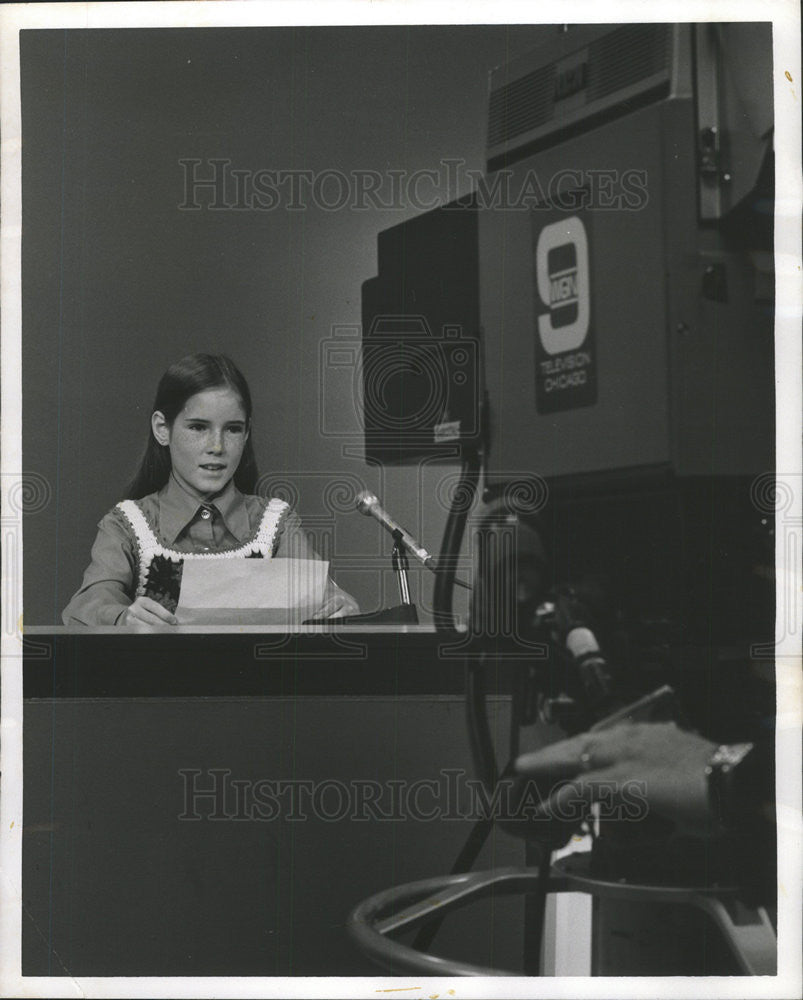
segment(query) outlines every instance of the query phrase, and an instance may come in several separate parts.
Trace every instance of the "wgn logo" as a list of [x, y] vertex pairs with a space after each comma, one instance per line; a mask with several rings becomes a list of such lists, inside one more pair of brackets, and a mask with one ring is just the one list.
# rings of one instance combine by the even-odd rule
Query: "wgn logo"
[[535, 243], [535, 280], [537, 296], [541, 301], [543, 309], [537, 317], [536, 360], [536, 407], [540, 414], [595, 404], [597, 398], [595, 346], [591, 321], [589, 239], [585, 224], [577, 215], [544, 225], [537, 232]]
[[590, 312], [588, 246], [587, 234], [582, 221], [576, 216], [546, 226], [541, 230], [536, 249], [536, 263], [537, 283], [540, 298], [550, 311], [538, 316], [538, 331], [543, 348], [550, 355], [576, 350], [584, 343], [589, 328]]

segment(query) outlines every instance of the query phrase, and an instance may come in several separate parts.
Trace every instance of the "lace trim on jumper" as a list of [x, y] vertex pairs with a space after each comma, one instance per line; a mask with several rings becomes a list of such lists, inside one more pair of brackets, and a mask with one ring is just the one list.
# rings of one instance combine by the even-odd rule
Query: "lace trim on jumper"
[[159, 541], [138, 504], [132, 500], [126, 500], [116, 505], [133, 531], [137, 548], [138, 578], [136, 596], [150, 596], [173, 612], [177, 605], [184, 560], [215, 560], [237, 558], [271, 558], [277, 530], [282, 517], [290, 507], [287, 503], [274, 497], [267, 504], [254, 537], [234, 549], [219, 552], [199, 553], [180, 552], [163, 545]]

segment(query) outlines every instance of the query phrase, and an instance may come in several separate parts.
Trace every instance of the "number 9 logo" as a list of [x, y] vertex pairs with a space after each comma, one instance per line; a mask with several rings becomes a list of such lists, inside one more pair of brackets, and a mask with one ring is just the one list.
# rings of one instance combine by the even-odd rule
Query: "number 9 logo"
[[[543, 348], [550, 355], [575, 350], [581, 346], [588, 333], [590, 317], [590, 295], [587, 233], [580, 218], [575, 216], [544, 227], [539, 234], [536, 249], [536, 272], [538, 292], [543, 303], [550, 311], [538, 316], [538, 331]], [[555, 320], [564, 319], [555, 326]]]

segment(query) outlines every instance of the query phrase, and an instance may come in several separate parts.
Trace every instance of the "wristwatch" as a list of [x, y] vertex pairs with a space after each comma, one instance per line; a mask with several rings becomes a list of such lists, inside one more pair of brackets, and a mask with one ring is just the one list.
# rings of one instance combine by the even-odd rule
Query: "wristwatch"
[[717, 747], [704, 770], [707, 778], [709, 803], [718, 826], [718, 832], [725, 833], [735, 830], [738, 824], [738, 820], [755, 807], [753, 799], [755, 790], [752, 786], [751, 752], [754, 748], [754, 743], [739, 743], [737, 744], [723, 744]]

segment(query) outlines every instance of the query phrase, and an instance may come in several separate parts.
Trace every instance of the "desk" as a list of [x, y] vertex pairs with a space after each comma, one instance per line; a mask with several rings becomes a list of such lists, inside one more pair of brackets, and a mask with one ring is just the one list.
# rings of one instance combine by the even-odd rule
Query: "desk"
[[[448, 871], [471, 825], [440, 793], [451, 773], [472, 777], [462, 702], [463, 666], [456, 637], [443, 638], [424, 627], [309, 627], [288, 634], [280, 629], [167, 629], [149, 635], [121, 629], [26, 628], [24, 659], [24, 733], [23, 970], [25, 975], [376, 975], [377, 969], [352, 947], [344, 931], [345, 916], [358, 901], [386, 887]], [[447, 922], [438, 938], [438, 949], [485, 964], [516, 968], [521, 956], [522, 900], [487, 902]], [[522, 864], [523, 847], [501, 833], [489, 839], [477, 868]], [[502, 754], [510, 705], [501, 688], [489, 703]], [[277, 816], [265, 817], [266, 781], [284, 789]], [[418, 807], [395, 809], [391, 795], [407, 796], [418, 781]], [[364, 802], [378, 788], [378, 809]]]

